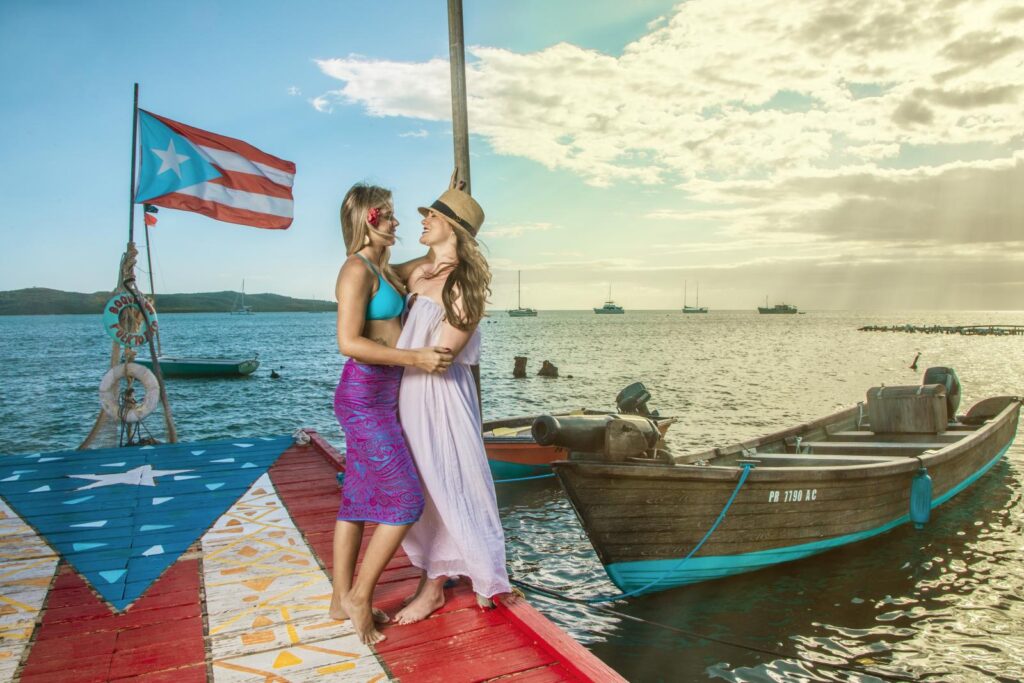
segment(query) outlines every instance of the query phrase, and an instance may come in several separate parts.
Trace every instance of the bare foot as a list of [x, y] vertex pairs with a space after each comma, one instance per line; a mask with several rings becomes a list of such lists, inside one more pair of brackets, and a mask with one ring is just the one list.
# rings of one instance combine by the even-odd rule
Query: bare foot
[[[344, 621], [349, 618], [343, 607], [341, 606], [339, 596], [332, 595], [329, 611], [329, 618], [338, 621]], [[381, 609], [373, 607], [372, 612], [373, 621], [378, 624], [385, 624], [390, 622], [390, 617]]]
[[406, 607], [399, 611], [395, 618], [397, 624], [406, 625], [421, 621], [440, 608], [445, 604], [445, 599], [443, 589], [435, 593], [428, 591], [423, 591], [412, 600]]
[[407, 606], [412, 602], [420, 595], [427, 580], [425, 572], [420, 577], [417, 587], [414, 593], [404, 598], [401, 604], [403, 608]]
[[480, 594], [477, 593], [475, 594], [477, 606], [484, 609], [493, 609], [495, 606], [493, 600]]
[[371, 645], [383, 641], [386, 637], [375, 628], [370, 605], [366, 602], [354, 602], [349, 595], [339, 598], [339, 604], [344, 613], [349, 615], [356, 633], [363, 644]]

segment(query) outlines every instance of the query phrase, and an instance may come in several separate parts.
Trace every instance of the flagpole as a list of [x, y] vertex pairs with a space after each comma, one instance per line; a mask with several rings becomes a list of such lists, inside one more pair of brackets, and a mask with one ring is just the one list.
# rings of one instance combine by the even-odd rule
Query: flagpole
[[139, 85], [135, 82], [134, 87], [133, 118], [131, 157], [131, 168], [130, 191], [129, 205], [130, 209], [129, 220], [129, 242], [134, 242], [134, 222], [135, 200], [136, 168], [138, 125], [138, 113]]
[[[162, 372], [159, 361], [159, 355], [153, 339], [158, 333], [146, 310], [144, 298], [137, 285], [134, 270], [126, 275], [122, 284], [132, 295], [149, 332], [148, 343], [152, 365], [152, 370], [158, 381], [160, 398], [163, 409], [168, 442], [173, 443], [177, 442], [177, 434]], [[134, 224], [137, 153], [136, 148], [138, 140], [138, 115], [139, 85], [135, 82], [133, 100], [133, 125], [132, 142], [129, 228], [129, 251], [134, 250]], [[148, 229], [147, 232], [147, 258], [149, 257], [148, 248]]]

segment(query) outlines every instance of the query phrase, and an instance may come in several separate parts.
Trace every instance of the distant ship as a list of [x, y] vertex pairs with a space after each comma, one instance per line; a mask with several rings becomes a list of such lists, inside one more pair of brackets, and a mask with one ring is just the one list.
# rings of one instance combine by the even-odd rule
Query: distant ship
[[537, 310], [528, 307], [524, 309], [521, 305], [521, 271], [517, 271], [517, 309], [509, 309], [507, 312], [510, 317], [537, 317]]
[[767, 296], [766, 299], [766, 303], [764, 307], [759, 306], [758, 310], [760, 314], [797, 314], [798, 310], [796, 306], [782, 303], [783, 304], [777, 304], [771, 307], [768, 306]]
[[684, 281], [684, 305], [681, 311], [685, 314], [708, 313], [708, 307], [699, 307], [699, 283], [697, 284], [696, 305], [694, 306], [690, 306], [686, 304], [687, 299], [686, 290], [687, 281]]
[[597, 307], [593, 308], [594, 314], [624, 314], [624, 309], [620, 306], [616, 305], [611, 298], [611, 287], [609, 284], [609, 291], [608, 300], [605, 301], [602, 307], [598, 308]]

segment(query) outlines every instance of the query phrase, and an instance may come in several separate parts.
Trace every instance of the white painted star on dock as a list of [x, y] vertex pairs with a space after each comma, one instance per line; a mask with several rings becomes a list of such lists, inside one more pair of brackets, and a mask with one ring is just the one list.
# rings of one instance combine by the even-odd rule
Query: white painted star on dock
[[157, 470], [148, 464], [122, 473], [108, 474], [94, 474], [66, 475], [69, 477], [90, 480], [94, 481], [90, 484], [74, 490], [82, 490], [119, 484], [142, 486], [157, 486], [156, 477], [172, 475], [190, 472], [194, 470]]

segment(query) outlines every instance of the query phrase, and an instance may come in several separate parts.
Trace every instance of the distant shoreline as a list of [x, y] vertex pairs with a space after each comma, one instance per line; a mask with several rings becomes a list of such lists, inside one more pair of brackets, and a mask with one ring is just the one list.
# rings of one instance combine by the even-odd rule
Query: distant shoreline
[[[103, 307], [111, 296], [111, 292], [82, 293], [35, 287], [0, 292], [0, 315], [85, 315], [102, 313]], [[242, 293], [231, 291], [196, 293], [162, 294], [156, 295], [156, 306], [159, 313], [229, 313], [235, 309]], [[298, 299], [276, 294], [245, 294], [245, 304], [255, 313], [304, 312], [328, 312], [337, 310], [335, 302], [312, 299]]]

